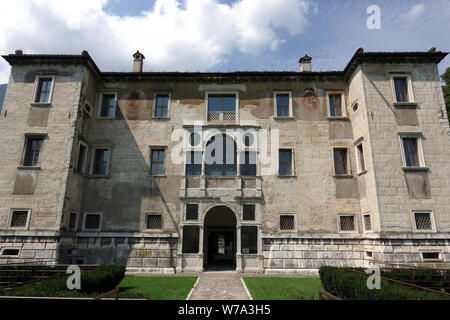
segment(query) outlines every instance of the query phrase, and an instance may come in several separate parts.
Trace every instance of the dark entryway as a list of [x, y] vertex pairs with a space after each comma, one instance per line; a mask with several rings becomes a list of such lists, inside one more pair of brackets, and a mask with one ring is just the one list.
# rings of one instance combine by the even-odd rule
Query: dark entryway
[[236, 270], [236, 218], [232, 210], [224, 206], [212, 208], [206, 215], [204, 223], [205, 228], [204, 237], [204, 264], [205, 270]]

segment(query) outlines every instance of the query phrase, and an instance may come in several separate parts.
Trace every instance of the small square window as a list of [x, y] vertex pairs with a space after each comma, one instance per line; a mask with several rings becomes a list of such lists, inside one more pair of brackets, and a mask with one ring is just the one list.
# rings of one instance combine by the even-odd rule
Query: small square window
[[99, 116], [101, 118], [113, 118], [115, 117], [116, 103], [116, 94], [112, 93], [113, 94], [107, 93], [109, 94], [102, 94], [101, 97]]
[[99, 231], [101, 228], [101, 214], [93, 213], [89, 213], [85, 215], [85, 217], [84, 230], [89, 231]]
[[279, 152], [279, 175], [282, 176], [288, 176], [292, 175], [292, 150], [290, 149], [280, 149]]
[[160, 214], [147, 214], [146, 219], [146, 229], [153, 230], [158, 230], [162, 229], [162, 215]]
[[43, 136], [27, 136], [26, 139], [25, 143], [25, 147], [23, 161], [22, 165], [25, 166], [37, 166], [39, 162], [39, 156], [41, 151], [44, 138]]
[[27, 228], [29, 219], [30, 210], [12, 210], [11, 213], [9, 227], [12, 228]]
[[255, 219], [255, 205], [251, 204], [249, 205], [243, 205], [243, 220], [248, 221], [254, 221]]
[[369, 214], [365, 214], [364, 213], [363, 218], [364, 231], [372, 231], [371, 215]]
[[280, 230], [295, 230], [295, 216], [293, 215], [280, 215]]
[[107, 148], [94, 148], [93, 153], [93, 163], [92, 174], [95, 175], [108, 175], [109, 169], [110, 154], [110, 150]]
[[417, 231], [433, 231], [434, 229], [434, 225], [432, 216], [431, 212], [413, 212], [414, 217], [415, 229]]
[[69, 218], [68, 229], [71, 230], [75, 231], [77, 229], [78, 215], [77, 213], [73, 212], [71, 212]]
[[163, 148], [151, 148], [151, 175], [164, 175], [165, 172], [164, 167], [165, 153], [165, 149]]
[[334, 170], [334, 171], [336, 175], [343, 175], [348, 174], [348, 164], [347, 157], [348, 149], [346, 148], [336, 148], [334, 149], [333, 150]]
[[170, 98], [168, 94], [156, 94], [155, 97], [155, 107], [154, 116], [157, 118], [164, 118], [168, 117], [169, 100]]
[[186, 207], [186, 220], [198, 220], [198, 204], [187, 204]]
[[355, 220], [355, 216], [351, 215], [351, 216], [342, 215], [340, 216], [339, 217], [339, 221], [340, 231], [343, 232], [351, 232], [356, 231]]
[[44, 104], [52, 102], [51, 101], [51, 97], [53, 88], [54, 78], [50, 76], [51, 77], [38, 76], [36, 80], [35, 91], [34, 97], [33, 100], [34, 103], [40, 103]]

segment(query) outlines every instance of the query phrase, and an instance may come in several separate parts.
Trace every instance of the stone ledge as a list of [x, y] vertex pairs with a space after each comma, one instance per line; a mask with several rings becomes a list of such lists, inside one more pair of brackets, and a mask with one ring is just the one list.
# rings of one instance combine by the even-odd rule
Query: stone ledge
[[268, 275], [295, 275], [314, 276], [319, 276], [318, 269], [266, 269], [264, 273]]

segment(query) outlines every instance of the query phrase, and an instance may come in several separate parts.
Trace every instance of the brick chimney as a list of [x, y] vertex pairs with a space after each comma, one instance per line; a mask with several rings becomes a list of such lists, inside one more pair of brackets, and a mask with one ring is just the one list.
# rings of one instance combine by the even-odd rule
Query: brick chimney
[[137, 52], [133, 54], [134, 61], [133, 64], [133, 72], [142, 72], [143, 68], [143, 61], [145, 58], [145, 56], [141, 53], [138, 50]]
[[299, 62], [300, 64], [300, 72], [311, 72], [312, 70], [311, 66], [311, 62], [312, 58], [310, 56], [306, 55], [304, 57], [300, 58]]

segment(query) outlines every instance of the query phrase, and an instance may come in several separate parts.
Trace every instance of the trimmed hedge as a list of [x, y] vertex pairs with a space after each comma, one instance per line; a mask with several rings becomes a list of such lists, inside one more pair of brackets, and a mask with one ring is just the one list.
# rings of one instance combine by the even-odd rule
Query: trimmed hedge
[[440, 295], [435, 293], [422, 290], [415, 290], [403, 285], [395, 283], [385, 280], [381, 280], [381, 289], [375, 289], [371, 290], [367, 288], [367, 282], [368, 276], [363, 274], [359, 274], [336, 267], [324, 266], [319, 269], [319, 275], [325, 290], [334, 295], [345, 300], [450, 300], [450, 296]]
[[[415, 284], [416, 285], [429, 288], [436, 290], [440, 290], [445, 287], [448, 286], [445, 281], [445, 272], [440, 270], [424, 269], [391, 269], [389, 270], [382, 270], [381, 276], [406, 282]], [[447, 271], [449, 280], [450, 282], [450, 270]], [[413, 276], [415, 281], [412, 282]]]
[[115, 288], [123, 278], [125, 273], [125, 265], [102, 265], [97, 268], [81, 272], [81, 290], [69, 290], [66, 283], [71, 274], [68, 274], [56, 279], [49, 279], [25, 285], [14, 287], [10, 289], [4, 288], [0, 288], [0, 296], [32, 296], [65, 297], [76, 297], [97, 296], [102, 293], [109, 291]]

